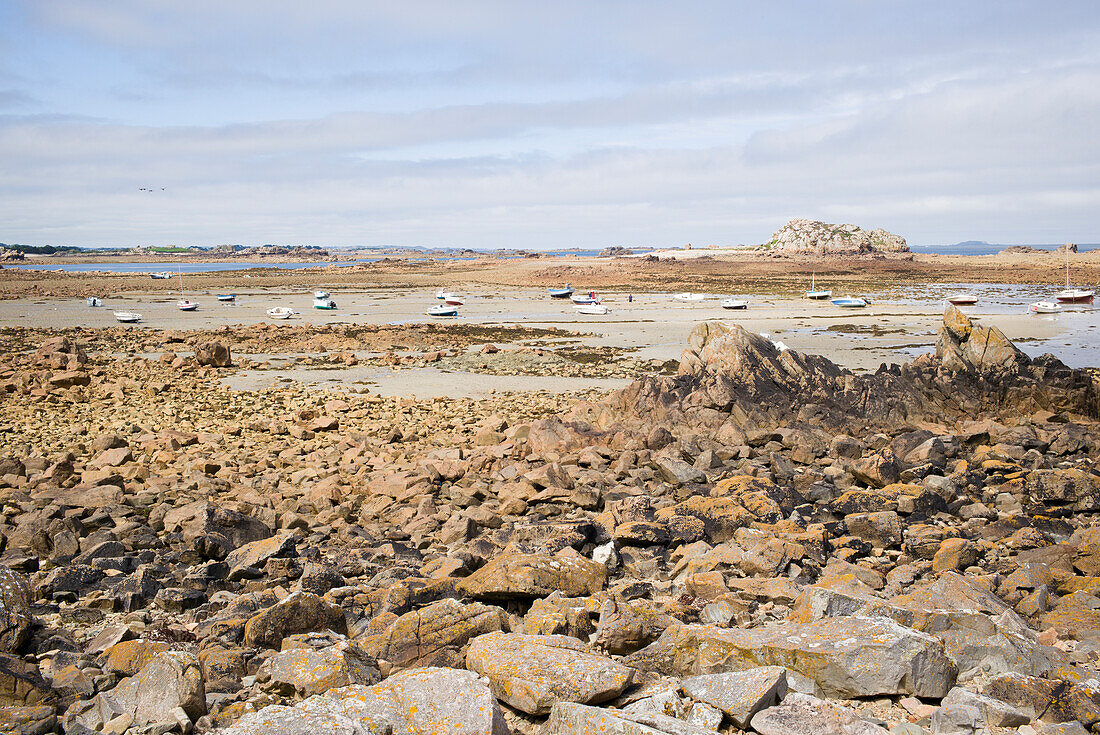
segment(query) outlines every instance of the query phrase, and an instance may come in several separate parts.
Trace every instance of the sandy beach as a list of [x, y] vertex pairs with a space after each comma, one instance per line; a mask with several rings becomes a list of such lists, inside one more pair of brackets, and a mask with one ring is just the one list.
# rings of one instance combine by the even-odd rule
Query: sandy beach
[[[1065, 257], [1055, 253], [1005, 254], [978, 256], [911, 254], [871, 257], [789, 255], [759, 251], [670, 251], [661, 256], [600, 258], [575, 256], [517, 258], [479, 257], [472, 260], [389, 258], [370, 263], [289, 269], [266, 268], [185, 274], [184, 289], [199, 294], [235, 290], [277, 292], [309, 291], [317, 287], [371, 291], [410, 288], [447, 288], [469, 292], [505, 288], [547, 288], [569, 283], [582, 290], [657, 292], [699, 291], [714, 293], [799, 294], [808, 289], [814, 273], [819, 286], [841, 293], [889, 293], [930, 284], [980, 283], [1062, 287], [1065, 280]], [[6, 267], [0, 271], [0, 299], [34, 296], [111, 296], [134, 292], [179, 293], [179, 279], [153, 280], [145, 273], [71, 273]], [[1100, 250], [1071, 255], [1071, 279], [1077, 285], [1100, 283]], [[27, 260], [22, 265], [52, 265], [49, 258]]]
[[[158, 330], [211, 330], [270, 323], [281, 326], [406, 325], [434, 323], [437, 330], [452, 331], [497, 325], [560, 330], [563, 336], [538, 342], [551, 350], [568, 344], [607, 350], [641, 360], [660, 362], [677, 360], [693, 327], [706, 320], [728, 321], [768, 335], [795, 350], [823, 355], [850, 370], [871, 371], [883, 363], [901, 363], [934, 348], [935, 336], [943, 312], [945, 287], [881, 288], [867, 309], [847, 309], [786, 294], [744, 294], [750, 308], [735, 312], [720, 307], [723, 294], [708, 293], [701, 302], [678, 302], [670, 293], [606, 291], [597, 292], [611, 313], [603, 316], [579, 315], [569, 300], [550, 299], [543, 288], [475, 287], [461, 293], [465, 301], [457, 318], [434, 319], [425, 312], [436, 303], [436, 288], [401, 287], [364, 290], [349, 286], [329, 287], [339, 307], [334, 311], [314, 310], [310, 291], [301, 287], [257, 288], [245, 278], [231, 282], [236, 302], [219, 303], [212, 292], [189, 292], [188, 297], [200, 303], [199, 311], [184, 313], [175, 308], [177, 294], [157, 290], [128, 291], [105, 298], [104, 307], [90, 308], [79, 298], [23, 297], [0, 301], [0, 327], [105, 329], [118, 327], [113, 310], [141, 312], [142, 323], [125, 328], [156, 344]], [[1090, 306], [1046, 318], [1026, 314], [1026, 302], [1042, 293], [1033, 287], [985, 287], [982, 303], [965, 311], [984, 325], [995, 326], [1030, 351], [1049, 350], [1071, 365], [1086, 366], [1099, 338]], [[478, 371], [427, 372], [410, 370], [370, 370], [363, 366], [343, 377], [348, 384], [370, 385], [387, 395], [480, 396], [490, 391], [561, 390], [621, 387], [624, 377], [607, 382], [604, 375], [560, 377], [545, 385], [531, 375], [496, 376], [490, 383], [469, 378]], [[330, 383], [341, 382], [333, 376], [290, 370], [235, 380], [241, 386], [283, 378]], [[286, 306], [298, 312], [291, 321], [275, 322], [265, 312], [272, 306]], [[496, 345], [506, 350], [530, 347], [530, 339]], [[377, 353], [362, 349], [355, 351], [361, 359]], [[449, 347], [445, 338], [438, 347]]]

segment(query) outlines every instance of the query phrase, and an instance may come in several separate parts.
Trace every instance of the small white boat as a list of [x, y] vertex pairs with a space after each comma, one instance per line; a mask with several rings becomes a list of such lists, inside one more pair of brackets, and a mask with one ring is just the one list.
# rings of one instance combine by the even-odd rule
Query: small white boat
[[865, 307], [870, 303], [867, 299], [860, 297], [841, 297], [832, 299], [831, 303], [836, 306], [844, 308], [856, 308]]
[[292, 309], [285, 307], [274, 307], [267, 310], [268, 316], [278, 319], [288, 319], [296, 313]]
[[236, 294], [217, 294], [217, 300], [221, 302], [235, 302]]
[[1044, 314], [1058, 313], [1062, 311], [1062, 307], [1057, 303], [1049, 301], [1038, 301], [1040, 302], [1031, 303], [1028, 308], [1031, 313]]
[[428, 308], [427, 315], [434, 317], [457, 317], [458, 313], [457, 307], [442, 304]]
[[336, 301], [328, 298], [324, 298], [320, 299], [315, 299], [312, 306], [316, 309], [327, 310], [333, 310], [337, 308]]
[[958, 293], [947, 296], [945, 300], [949, 303], [955, 305], [973, 305], [978, 302], [978, 298], [976, 295], [968, 293]]
[[314, 298], [319, 300], [328, 299], [330, 295], [329, 292], [322, 290], [318, 290], [313, 293]]
[[743, 310], [747, 309], [748, 301], [740, 299], [729, 298], [721, 301], [721, 306], [723, 309], [734, 310]]
[[572, 302], [578, 305], [582, 305], [599, 303], [599, 299], [593, 290], [585, 294], [573, 294], [571, 297]]
[[832, 290], [816, 290], [816, 271], [812, 271], [811, 290], [806, 292], [805, 296], [810, 299], [817, 300], [823, 300], [831, 298], [832, 294]]
[[588, 304], [576, 305], [574, 307], [577, 313], [587, 315], [605, 315], [609, 313], [609, 308], [597, 302]]
[[548, 289], [551, 298], [568, 298], [573, 294], [574, 290], [570, 284], [567, 284], [567, 286], [563, 288], [552, 288]]
[[86, 305], [90, 307], [98, 307], [102, 306], [102, 300], [97, 297], [86, 297]]
[[461, 298], [455, 293], [444, 289], [440, 289], [436, 294], [436, 299], [445, 301], [449, 303], [452, 300], [458, 300]]
[[697, 302], [704, 299], [705, 295], [701, 293], [684, 292], [680, 293], [674, 294], [673, 299], [684, 302]]
[[170, 272], [154, 272], [149, 274], [152, 279], [161, 280], [167, 280], [171, 278]]
[[141, 321], [142, 317], [141, 313], [121, 311], [115, 311], [114, 315], [117, 321], [123, 323], [136, 323]]

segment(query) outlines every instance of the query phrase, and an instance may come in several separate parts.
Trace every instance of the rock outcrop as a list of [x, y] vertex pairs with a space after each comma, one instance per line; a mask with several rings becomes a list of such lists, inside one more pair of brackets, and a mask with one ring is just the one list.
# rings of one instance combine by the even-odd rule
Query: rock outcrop
[[801, 252], [821, 254], [844, 254], [882, 252], [902, 253], [910, 251], [904, 238], [881, 229], [866, 231], [855, 225], [847, 224], [836, 225], [817, 221], [795, 218], [774, 233], [765, 246], [779, 252]]
[[752, 436], [795, 422], [810, 422], [837, 430], [862, 431], [922, 421], [943, 423], [980, 415], [1001, 418], [1042, 411], [1100, 416], [1100, 393], [1087, 371], [1070, 369], [1050, 354], [1030, 360], [995, 327], [979, 327], [954, 306], [947, 307], [934, 355], [926, 355], [904, 365], [881, 366], [874, 374], [861, 375], [842, 368], [823, 357], [784, 349], [739, 325], [716, 322], [702, 323], [692, 332], [676, 377], [644, 377], [600, 405], [582, 405], [571, 417], [584, 420], [590, 426], [574, 425], [572, 432], [591, 432], [591, 426], [620, 429], [628, 426], [637, 435], [664, 424], [687, 423], [717, 431], [737, 443], [752, 443]]

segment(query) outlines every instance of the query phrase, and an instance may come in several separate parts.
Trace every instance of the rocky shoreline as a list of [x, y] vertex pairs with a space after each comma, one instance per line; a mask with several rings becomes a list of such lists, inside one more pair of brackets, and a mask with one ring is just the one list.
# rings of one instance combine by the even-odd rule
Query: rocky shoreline
[[[706, 322], [695, 329], [675, 375], [627, 359], [613, 368], [638, 379], [615, 394], [515, 393], [484, 400], [383, 398], [364, 389], [333, 391], [288, 384], [234, 393], [219, 380], [248, 354], [326, 353], [338, 364], [366, 351], [461, 369], [508, 369], [520, 372], [559, 369], [533, 358], [571, 359], [547, 329], [498, 334], [433, 327], [252, 327], [201, 332], [5, 330], [0, 373], [0, 532], [0, 731], [28, 733], [417, 733], [693, 735], [720, 733], [1080, 733], [1100, 726], [1100, 447], [1100, 390], [1092, 377], [1046, 356], [1030, 360], [995, 328], [980, 327], [951, 307], [944, 316], [936, 354], [861, 376], [739, 328]], [[524, 352], [494, 347], [504, 339], [531, 342]]]

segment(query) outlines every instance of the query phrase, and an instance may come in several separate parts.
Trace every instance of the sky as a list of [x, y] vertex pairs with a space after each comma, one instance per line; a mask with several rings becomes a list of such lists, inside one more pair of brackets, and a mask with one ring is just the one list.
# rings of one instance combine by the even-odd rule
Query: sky
[[0, 242], [87, 246], [266, 244], [506, 248], [760, 244], [793, 216], [885, 228], [919, 246], [974, 240], [1007, 243], [1100, 242], [1100, 3], [1093, 1], [952, 0], [601, 1], [452, 0], [391, 2], [318, 0], [1, 0], [0, 5]]

